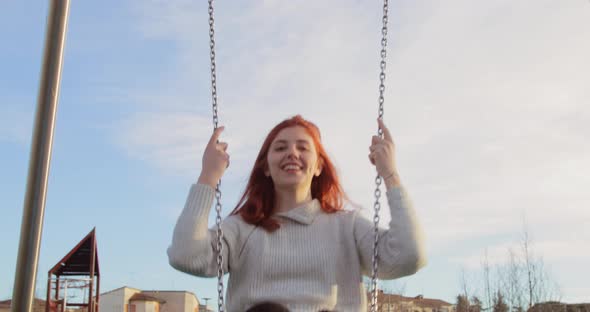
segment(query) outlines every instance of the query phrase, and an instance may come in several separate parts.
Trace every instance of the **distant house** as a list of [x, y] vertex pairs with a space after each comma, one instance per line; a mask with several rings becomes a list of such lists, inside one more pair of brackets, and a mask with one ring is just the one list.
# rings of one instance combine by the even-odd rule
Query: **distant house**
[[198, 299], [193, 293], [185, 291], [167, 291], [151, 290], [147, 291], [129, 287], [121, 287], [102, 294], [100, 296], [99, 306], [100, 312], [203, 312], [199, 309], [200, 305]]
[[[35, 298], [33, 302], [32, 312], [45, 312], [45, 300], [37, 299]], [[11, 306], [12, 300], [7, 300], [3, 301], [0, 301], [0, 312], [11, 312]]]
[[2, 301], [1, 303], [0, 301], [0, 312], [10, 312], [11, 305], [10, 304], [10, 303]]
[[199, 312], [213, 312], [213, 310], [212, 310], [208, 307], [205, 305], [199, 305]]
[[[433, 299], [425, 298], [421, 295], [414, 297], [408, 297], [392, 294], [387, 294], [382, 291], [379, 291], [378, 296], [378, 311], [381, 312], [454, 312], [455, 310], [453, 304], [437, 299]], [[371, 294], [369, 294], [369, 309], [370, 311], [370, 302]]]
[[529, 312], [590, 312], [590, 303], [569, 304], [560, 302], [551, 301], [549, 302], [537, 303], [527, 311]]

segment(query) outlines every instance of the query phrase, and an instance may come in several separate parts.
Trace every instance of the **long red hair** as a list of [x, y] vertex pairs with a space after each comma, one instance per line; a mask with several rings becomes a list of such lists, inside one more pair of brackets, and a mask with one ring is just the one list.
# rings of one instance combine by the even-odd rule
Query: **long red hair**
[[311, 195], [313, 199], [318, 199], [324, 212], [331, 213], [341, 210], [345, 196], [333, 164], [329, 158], [321, 142], [320, 131], [316, 125], [300, 116], [300, 114], [281, 122], [272, 129], [264, 141], [257, 157], [244, 193], [232, 213], [240, 215], [246, 223], [260, 226], [271, 233], [280, 227], [278, 220], [272, 218], [275, 211], [275, 191], [272, 179], [264, 174], [267, 167], [267, 155], [271, 144], [282, 129], [298, 126], [303, 127], [311, 137], [318, 154], [318, 159], [322, 164], [322, 170], [319, 176], [313, 178], [311, 185]]

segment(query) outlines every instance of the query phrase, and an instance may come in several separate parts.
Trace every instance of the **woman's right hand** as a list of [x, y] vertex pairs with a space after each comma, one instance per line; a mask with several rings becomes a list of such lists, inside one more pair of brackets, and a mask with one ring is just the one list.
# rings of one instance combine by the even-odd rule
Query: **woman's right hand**
[[218, 141], [221, 133], [225, 128], [222, 126], [215, 129], [205, 149], [202, 161], [202, 167], [201, 174], [198, 180], [198, 183], [203, 183], [215, 188], [229, 165], [229, 154], [226, 152], [228, 144], [224, 142]]

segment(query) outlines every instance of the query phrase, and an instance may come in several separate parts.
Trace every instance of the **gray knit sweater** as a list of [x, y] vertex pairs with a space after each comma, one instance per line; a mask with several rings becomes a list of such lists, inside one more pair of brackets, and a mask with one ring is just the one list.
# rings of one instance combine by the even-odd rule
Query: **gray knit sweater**
[[[283, 304], [293, 311], [313, 311], [326, 310], [362, 312], [367, 310], [366, 292], [362, 282], [362, 275], [371, 275], [373, 239], [373, 222], [359, 215], [359, 210], [338, 212], [331, 214], [322, 212], [318, 199], [307, 204], [276, 215], [282, 226], [273, 234], [243, 221], [239, 215], [233, 215], [226, 218], [221, 225], [224, 235], [223, 244], [223, 270], [229, 274], [225, 308], [230, 312], [244, 311], [255, 304], [264, 301], [271, 301]], [[215, 189], [203, 184], [193, 184], [184, 208], [175, 227], [171, 245], [168, 249], [169, 263], [176, 269], [199, 277], [214, 277], [217, 273], [215, 229], [208, 229], [208, 216], [214, 201]], [[426, 264], [421, 232], [408, 196], [402, 187], [393, 187], [387, 191], [387, 198], [392, 217], [388, 230], [381, 230], [379, 245], [379, 279], [392, 279], [413, 274]]]

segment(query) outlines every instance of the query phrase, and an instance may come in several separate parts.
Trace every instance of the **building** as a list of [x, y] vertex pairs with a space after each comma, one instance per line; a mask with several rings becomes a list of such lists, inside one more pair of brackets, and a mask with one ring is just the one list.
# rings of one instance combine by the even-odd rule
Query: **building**
[[202, 312], [198, 299], [193, 293], [185, 291], [165, 291], [153, 290], [147, 291], [129, 287], [121, 287], [102, 294], [100, 296], [100, 312]]
[[212, 312], [214, 311], [207, 306], [203, 304], [201, 305], [199, 305], [199, 312]]
[[551, 301], [549, 302], [537, 303], [527, 311], [532, 312], [590, 312], [590, 303], [570, 304], [559, 302]]
[[[33, 312], [45, 312], [45, 300], [43, 300], [35, 298], [33, 302], [32, 311]], [[11, 312], [11, 306], [12, 300], [7, 300], [3, 301], [0, 301], [0, 312]]]
[[[454, 312], [455, 310], [453, 304], [437, 299], [425, 298], [421, 295], [414, 297], [409, 297], [393, 294], [387, 294], [380, 290], [378, 294], [378, 311], [381, 312]], [[370, 303], [371, 295], [369, 292], [368, 297], [369, 309], [370, 311]]]

